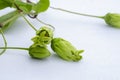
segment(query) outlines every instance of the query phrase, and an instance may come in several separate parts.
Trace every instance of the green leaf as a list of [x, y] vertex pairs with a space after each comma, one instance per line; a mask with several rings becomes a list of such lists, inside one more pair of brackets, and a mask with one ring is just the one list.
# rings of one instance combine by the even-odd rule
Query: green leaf
[[13, 11], [0, 17], [0, 24], [2, 28], [3, 31], [14, 23], [15, 20], [20, 16], [18, 12], [19, 11]]
[[[17, 0], [14, 2], [23, 12], [27, 13], [31, 13], [30, 12], [32, 9], [32, 4], [23, 2], [18, 0]], [[15, 6], [14, 6], [15, 8], [17, 7]]]
[[41, 12], [43, 12], [47, 10], [50, 4], [49, 0], [40, 0], [38, 3], [33, 6], [33, 10], [36, 11], [37, 14]]
[[0, 10], [5, 8], [8, 7], [12, 7], [12, 2], [13, 4], [14, 0], [0, 0]]

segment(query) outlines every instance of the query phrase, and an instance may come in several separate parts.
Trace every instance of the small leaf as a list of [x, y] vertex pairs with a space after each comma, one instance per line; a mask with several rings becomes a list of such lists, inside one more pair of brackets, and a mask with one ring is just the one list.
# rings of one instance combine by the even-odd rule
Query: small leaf
[[10, 26], [19, 16], [19, 13], [17, 11], [13, 11], [0, 17], [0, 22], [2, 29], [3, 30], [4, 30]]
[[[32, 9], [32, 4], [23, 2], [18, 0], [17, 0], [13, 3], [16, 4], [23, 12], [27, 13], [31, 13], [30, 12]], [[16, 8], [15, 5], [14, 7]]]
[[38, 3], [33, 6], [33, 10], [36, 11], [37, 14], [41, 12], [43, 12], [47, 10], [50, 4], [49, 0], [40, 0]]
[[12, 2], [13, 4], [14, 0], [0, 0], [0, 10], [5, 8], [8, 7], [12, 7]]

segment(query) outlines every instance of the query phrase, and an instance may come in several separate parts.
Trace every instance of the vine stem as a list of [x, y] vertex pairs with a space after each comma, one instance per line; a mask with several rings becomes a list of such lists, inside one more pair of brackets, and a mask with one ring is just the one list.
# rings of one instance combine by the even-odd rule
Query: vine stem
[[29, 48], [17, 47], [0, 47], [0, 49], [14, 49], [25, 50], [29, 50]]
[[4, 48], [0, 53], [1, 56], [6, 50], [7, 46], [7, 42], [3, 33], [2, 29], [0, 27], [0, 31], [4, 41], [4, 46], [5, 44]]
[[45, 25], [50, 26], [53, 30], [54, 32], [55, 28], [55, 27], [50, 24], [44, 22], [36, 17], [36, 20]]
[[33, 29], [36, 31], [38, 30], [29, 22], [29, 21], [21, 12], [21, 15], [25, 20], [31, 27]]
[[62, 11], [74, 14], [79, 15], [91, 17], [99, 18], [103, 18], [103, 16], [98, 16], [86, 14], [75, 12], [67, 10], [61, 8], [57, 8], [50, 6], [51, 9]]

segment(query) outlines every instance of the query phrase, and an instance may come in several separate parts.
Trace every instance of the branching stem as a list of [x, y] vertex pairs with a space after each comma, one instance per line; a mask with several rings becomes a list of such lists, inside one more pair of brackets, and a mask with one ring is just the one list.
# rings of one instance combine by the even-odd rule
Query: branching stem
[[33, 29], [36, 31], [38, 30], [27, 20], [27, 19], [22, 13], [21, 15], [25, 20], [31, 27]]
[[53, 30], [54, 32], [55, 28], [55, 27], [50, 24], [49, 24], [45, 22], [44, 22], [38, 18], [36, 16], [36, 20], [45, 25], [50, 26]]
[[3, 33], [2, 29], [0, 27], [0, 31], [4, 41], [4, 48], [0, 53], [1, 56], [6, 50], [7, 46], [7, 42]]

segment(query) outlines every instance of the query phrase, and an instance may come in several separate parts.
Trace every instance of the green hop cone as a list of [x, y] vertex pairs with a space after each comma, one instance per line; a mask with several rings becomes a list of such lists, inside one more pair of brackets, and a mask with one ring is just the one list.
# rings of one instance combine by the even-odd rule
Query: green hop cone
[[120, 14], [114, 13], [109, 13], [105, 15], [104, 18], [105, 22], [109, 25], [113, 27], [120, 28]]
[[50, 28], [46, 27], [42, 27], [36, 32], [36, 36], [32, 38], [32, 40], [34, 43], [34, 45], [45, 46], [48, 44], [50, 44], [52, 39], [53, 39], [53, 30]]
[[51, 43], [51, 47], [55, 53], [56, 52], [62, 59], [69, 61], [78, 61], [82, 59], [82, 56], [80, 55], [83, 51], [84, 53], [84, 50], [78, 50], [69, 42], [61, 38], [54, 38]]
[[49, 51], [46, 47], [37, 46], [31, 45], [33, 46], [30, 46], [29, 50], [29, 54], [32, 58], [41, 59], [48, 57], [51, 55]]

